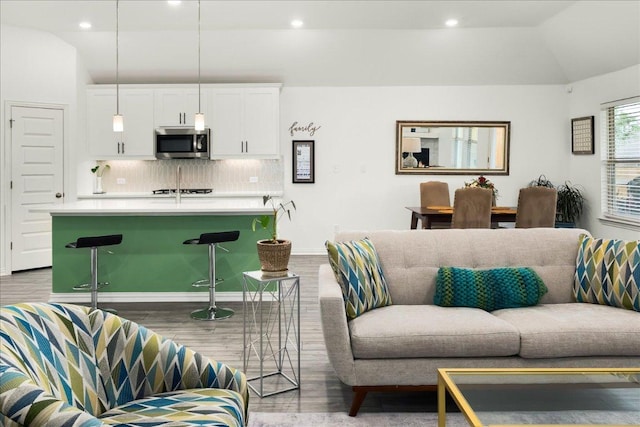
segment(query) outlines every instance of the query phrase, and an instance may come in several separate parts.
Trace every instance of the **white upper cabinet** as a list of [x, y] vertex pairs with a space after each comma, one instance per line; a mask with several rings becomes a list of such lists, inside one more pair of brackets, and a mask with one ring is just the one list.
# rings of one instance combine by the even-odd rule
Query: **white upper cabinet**
[[[162, 89], [155, 89], [155, 110], [154, 114], [156, 127], [167, 126], [194, 126], [194, 118], [199, 106], [198, 97], [198, 89], [170, 88]], [[201, 112], [205, 114], [205, 125], [209, 127], [208, 107], [207, 102], [209, 98], [207, 89], [202, 89], [200, 103]]]
[[112, 120], [116, 110], [116, 88], [108, 88], [88, 88], [87, 93], [87, 133], [88, 149], [90, 157], [103, 160], [123, 158], [144, 159], [154, 158], [153, 134], [154, 120], [153, 112], [154, 98], [153, 89], [138, 89], [120, 88], [119, 95], [120, 113], [123, 117], [124, 125], [124, 132], [118, 133], [113, 131]]
[[[194, 118], [198, 110], [198, 90], [196, 85], [150, 85], [126, 84], [120, 86], [120, 111], [124, 120], [124, 133], [114, 133], [112, 129], [112, 118], [116, 111], [116, 85], [92, 85], [87, 88], [87, 137], [89, 156], [94, 159], [105, 160], [124, 158], [139, 159], [155, 159], [154, 129], [165, 126], [194, 126]], [[220, 85], [208, 84], [201, 87], [200, 106], [201, 112], [205, 114], [205, 126], [211, 129], [211, 159], [235, 158], [279, 158], [279, 99], [280, 85], [268, 84], [264, 86], [242, 85]]]
[[244, 157], [249, 158], [274, 158], [280, 156], [278, 131], [279, 127], [279, 87], [249, 87], [247, 88], [219, 88], [211, 89], [210, 96], [210, 104], [211, 117], [209, 121], [211, 130], [211, 158], [219, 158]]

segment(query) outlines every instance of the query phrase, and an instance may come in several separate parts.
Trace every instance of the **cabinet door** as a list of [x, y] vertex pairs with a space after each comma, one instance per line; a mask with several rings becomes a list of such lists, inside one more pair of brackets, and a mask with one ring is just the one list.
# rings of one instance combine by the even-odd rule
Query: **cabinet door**
[[212, 157], [279, 157], [278, 133], [279, 119], [279, 88], [230, 88], [228, 89], [212, 89], [210, 100], [212, 143]]
[[211, 124], [211, 148], [212, 156], [238, 156], [244, 153], [244, 146], [242, 116], [242, 89], [213, 89], [210, 97], [211, 115], [209, 121]]
[[87, 90], [87, 138], [89, 155], [93, 158], [98, 159], [110, 159], [118, 157], [118, 150], [122, 135], [118, 133], [114, 133], [112, 124], [113, 116], [116, 112], [116, 91], [109, 89]]
[[[155, 126], [194, 126], [194, 117], [198, 110], [198, 89], [177, 89], [159, 89], [155, 90]], [[206, 101], [207, 97], [204, 89], [201, 96], [201, 110], [205, 115], [205, 120], [207, 120], [207, 108]]]
[[131, 157], [138, 158], [143, 157], [150, 158], [154, 158], [154, 116], [153, 112], [154, 104], [154, 94], [152, 89], [128, 89], [120, 92], [121, 111], [124, 121], [124, 131], [122, 137], [122, 142], [120, 148], [120, 157]]
[[154, 158], [153, 137], [154, 124], [153, 115], [153, 91], [146, 89], [121, 89], [119, 94], [120, 102], [120, 112], [123, 116], [124, 124], [124, 132], [120, 133], [113, 132], [112, 120], [116, 110], [116, 89], [87, 90], [87, 137], [89, 148], [89, 153], [92, 158], [104, 160], [124, 158]]
[[277, 88], [250, 88], [245, 90], [244, 97], [243, 117], [244, 127], [245, 152], [250, 156], [279, 155], [278, 138], [279, 106], [278, 97], [279, 93]]

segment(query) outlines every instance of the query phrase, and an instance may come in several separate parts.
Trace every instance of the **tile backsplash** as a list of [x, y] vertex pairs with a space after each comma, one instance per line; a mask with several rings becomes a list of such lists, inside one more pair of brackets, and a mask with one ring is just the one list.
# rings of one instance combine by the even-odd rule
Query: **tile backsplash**
[[181, 165], [181, 188], [211, 188], [215, 192], [271, 192], [283, 190], [283, 168], [281, 160], [238, 159], [218, 160], [173, 160], [148, 161], [142, 160], [124, 160], [108, 161], [110, 168], [103, 174], [102, 181], [103, 190], [108, 193], [144, 193], [159, 189], [176, 187], [176, 174], [177, 166]]

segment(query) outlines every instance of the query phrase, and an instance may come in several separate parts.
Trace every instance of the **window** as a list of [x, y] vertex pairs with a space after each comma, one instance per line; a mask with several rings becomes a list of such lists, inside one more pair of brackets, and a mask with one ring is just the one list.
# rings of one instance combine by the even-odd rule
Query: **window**
[[629, 99], [604, 104], [601, 117], [602, 121], [602, 136], [601, 140], [602, 168], [601, 172], [602, 182], [602, 210], [604, 218], [640, 226], [640, 96]]

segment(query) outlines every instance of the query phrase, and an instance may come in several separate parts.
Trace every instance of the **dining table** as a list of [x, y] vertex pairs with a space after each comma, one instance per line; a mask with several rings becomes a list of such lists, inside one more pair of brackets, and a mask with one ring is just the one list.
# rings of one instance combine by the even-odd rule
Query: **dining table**
[[[428, 206], [426, 207], [405, 207], [412, 212], [411, 219], [411, 229], [417, 229], [419, 219], [422, 224], [422, 229], [431, 229], [434, 223], [451, 223], [453, 214], [453, 206]], [[491, 211], [491, 224], [501, 222], [515, 222], [516, 219], [517, 207], [492, 206]]]

